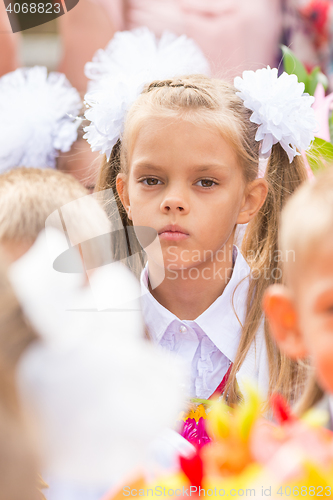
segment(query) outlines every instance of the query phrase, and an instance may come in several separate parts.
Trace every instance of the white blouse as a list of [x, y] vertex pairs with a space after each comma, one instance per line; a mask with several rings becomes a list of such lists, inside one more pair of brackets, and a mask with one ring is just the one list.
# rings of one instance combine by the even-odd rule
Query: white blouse
[[[191, 381], [189, 391], [192, 396], [205, 399], [212, 395], [221, 382], [230, 365], [234, 361], [241, 336], [242, 325], [245, 319], [250, 269], [238, 248], [234, 245], [234, 266], [232, 275], [222, 294], [213, 303], [210, 307], [194, 320], [181, 320], [158, 302], [151, 294], [148, 289], [148, 267], [146, 266], [141, 275], [142, 301], [143, 316], [150, 335], [155, 343], [179, 355], [186, 362], [190, 375]], [[269, 376], [266, 347], [262, 322], [245, 359], [236, 377], [241, 393], [245, 377], [256, 381], [263, 397], [267, 396]]]

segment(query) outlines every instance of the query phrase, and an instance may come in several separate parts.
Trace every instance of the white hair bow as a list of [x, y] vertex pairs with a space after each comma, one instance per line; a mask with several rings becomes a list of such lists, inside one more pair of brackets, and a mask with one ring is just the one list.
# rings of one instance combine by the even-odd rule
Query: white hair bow
[[132, 31], [118, 32], [105, 49], [97, 51], [92, 62], [86, 63], [85, 74], [91, 80], [89, 90], [85, 97], [85, 102], [89, 108], [84, 115], [91, 123], [85, 129], [85, 136], [93, 151], [99, 151], [109, 159], [113, 147], [123, 132], [123, 128], [127, 111], [143, 90], [144, 85], [158, 79], [165, 79], [193, 73], [209, 74], [209, 65], [203, 54], [195, 42], [184, 35], [179, 37], [166, 31], [159, 40], [148, 28], [140, 28]]
[[261, 156], [265, 158], [269, 157], [273, 145], [279, 142], [282, 147], [286, 152], [291, 163], [296, 155], [300, 154], [297, 150], [304, 150], [308, 148], [314, 138], [314, 132], [316, 128], [315, 114], [311, 106], [315, 98], [304, 93], [304, 83], [299, 83], [296, 75], [283, 73], [279, 77], [277, 68], [268, 67], [255, 71], [244, 71], [242, 77], [236, 77], [234, 81], [235, 88], [239, 90], [238, 95], [244, 102], [244, 106], [253, 111], [250, 121], [259, 125], [256, 135], [256, 140], [261, 142]]
[[59, 73], [53, 73], [47, 74], [47, 67], [37, 67], [30, 68], [21, 68], [5, 75], [0, 80], [0, 172], [19, 166], [40, 168], [55, 167], [55, 159], [58, 155], [58, 151], [67, 152], [77, 137], [77, 129], [80, 122], [74, 118], [79, 113], [81, 106], [81, 99], [76, 89], [72, 87], [64, 75]]

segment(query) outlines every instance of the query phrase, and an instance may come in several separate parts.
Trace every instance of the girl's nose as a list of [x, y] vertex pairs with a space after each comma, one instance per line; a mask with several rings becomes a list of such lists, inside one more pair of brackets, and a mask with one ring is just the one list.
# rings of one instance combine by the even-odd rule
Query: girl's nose
[[169, 194], [171, 195], [166, 196], [162, 202], [161, 205], [161, 211], [165, 213], [175, 212], [175, 213], [179, 212], [180, 213], [185, 214], [189, 212], [189, 203], [181, 196], [173, 195]]

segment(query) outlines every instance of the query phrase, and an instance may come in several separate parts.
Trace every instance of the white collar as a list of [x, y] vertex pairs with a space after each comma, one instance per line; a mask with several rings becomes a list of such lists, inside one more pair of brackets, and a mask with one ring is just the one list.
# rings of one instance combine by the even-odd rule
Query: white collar
[[166, 330], [173, 321], [181, 322], [187, 324], [196, 323], [224, 355], [233, 362], [237, 351], [241, 335], [241, 327], [244, 322], [246, 313], [247, 293], [248, 292], [250, 268], [238, 248], [234, 245], [234, 259], [235, 263], [232, 275], [222, 294], [217, 298], [212, 305], [193, 321], [182, 321], [158, 302], [151, 294], [148, 289], [148, 269], [147, 264], [141, 275], [142, 301], [142, 309], [145, 322], [154, 342], [159, 343]]

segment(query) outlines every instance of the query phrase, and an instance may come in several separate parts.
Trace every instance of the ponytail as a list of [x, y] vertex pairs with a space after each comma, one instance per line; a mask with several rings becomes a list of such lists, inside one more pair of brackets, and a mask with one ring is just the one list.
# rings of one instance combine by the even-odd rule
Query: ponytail
[[[302, 156], [296, 156], [291, 164], [286, 153], [278, 142], [273, 148], [267, 166], [265, 177], [269, 188], [267, 198], [257, 215], [249, 224], [243, 240], [242, 251], [252, 270], [247, 301], [247, 311], [241, 339], [225, 392], [229, 404], [234, 405], [239, 398], [236, 387], [236, 374], [244, 361], [262, 321], [262, 301], [264, 293], [269, 285], [283, 282], [281, 264], [278, 251], [278, 232], [281, 211], [285, 203], [292, 193], [307, 179], [307, 175]], [[305, 368], [281, 353], [270, 335], [266, 319], [264, 319], [264, 329], [269, 367], [269, 395], [274, 391], [278, 391], [290, 402], [298, 396], [305, 379]]]

